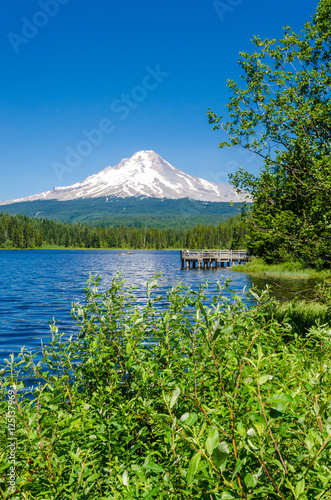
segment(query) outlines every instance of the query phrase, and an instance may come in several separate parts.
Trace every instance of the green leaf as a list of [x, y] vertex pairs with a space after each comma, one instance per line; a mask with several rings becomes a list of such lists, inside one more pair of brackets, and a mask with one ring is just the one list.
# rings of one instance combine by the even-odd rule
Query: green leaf
[[151, 499], [158, 493], [162, 486], [160, 486], [153, 488], [150, 492], [146, 497], [144, 497], [145, 500], [149, 500]]
[[265, 383], [270, 380], [269, 375], [262, 375], [264, 376], [260, 376], [258, 379], [258, 383], [259, 385], [263, 385]]
[[185, 420], [185, 425], [191, 426], [192, 425], [198, 420], [198, 415], [194, 413], [190, 413], [188, 417]]
[[220, 320], [218, 319], [213, 325], [211, 331], [211, 333], [213, 340], [216, 340], [220, 333], [221, 333], [221, 329]]
[[221, 499], [224, 500], [230, 500], [235, 498], [231, 495], [231, 494], [227, 492], [223, 492], [221, 496]]
[[219, 442], [219, 433], [217, 429], [216, 428], [212, 428], [209, 432], [208, 437], [206, 440], [205, 444], [207, 452], [211, 455], [212, 454], [214, 449], [218, 446]]
[[252, 428], [251, 428], [247, 431], [247, 435], [252, 438], [258, 437], [257, 436], [255, 430]]
[[172, 408], [175, 404], [180, 394], [180, 388], [176, 387], [172, 394], [172, 395], [170, 403], [170, 408]]
[[234, 479], [237, 474], [241, 469], [242, 465], [243, 465], [244, 461], [243, 459], [238, 459], [236, 463], [235, 469], [232, 476], [232, 479]]
[[256, 478], [251, 474], [250, 473], [245, 476], [244, 481], [246, 485], [247, 488], [252, 488], [256, 486], [257, 482]]
[[124, 470], [122, 477], [122, 481], [125, 486], [128, 486], [129, 482], [129, 478], [127, 470]]
[[259, 362], [263, 357], [263, 353], [260, 345], [257, 346], [258, 352], [258, 356]]
[[296, 484], [295, 489], [295, 497], [298, 499], [303, 492], [304, 494], [305, 488], [305, 479], [303, 478]]
[[272, 404], [280, 402], [283, 403], [293, 402], [294, 400], [294, 398], [289, 394], [282, 393], [280, 394], [275, 394], [268, 397], [267, 401]]
[[214, 324], [211, 331], [212, 337], [214, 342], [221, 334], [225, 335], [229, 335], [233, 331], [233, 327], [230, 325], [221, 326], [219, 318]]
[[185, 422], [188, 417], [189, 417], [190, 413], [186, 412], [188, 413], [183, 414], [180, 419], [181, 422]]
[[282, 393], [283, 394], [275, 394], [270, 396], [267, 400], [273, 407], [275, 409], [280, 412], [282, 412], [286, 410], [287, 406], [287, 404], [294, 401], [294, 399], [291, 395]]
[[204, 317], [207, 325], [207, 327], [209, 327], [209, 323], [207, 314], [203, 305], [200, 300], [199, 302], [198, 300], [198, 304], [202, 314], [203, 314]]
[[155, 472], [164, 472], [164, 469], [160, 466], [154, 463], [147, 463], [149, 464], [144, 464], [142, 467], [147, 470], [149, 470]]
[[96, 473], [94, 475], [93, 473], [90, 477], [89, 475], [85, 482], [87, 482], [85, 483], [93, 481], [100, 476], [100, 474]]
[[233, 327], [231, 325], [227, 325], [225, 326], [221, 329], [221, 333], [225, 335], [228, 335], [233, 332]]
[[200, 453], [196, 453], [191, 459], [187, 472], [187, 484], [189, 485], [191, 484], [198, 469], [201, 458], [201, 454]]
[[237, 430], [240, 435], [244, 435], [245, 433], [245, 428], [242, 422], [239, 422], [237, 425]]
[[144, 481], [145, 480], [145, 476], [141, 468], [141, 467], [136, 464], [132, 464], [131, 467], [131, 468], [140, 479]]
[[219, 443], [217, 447], [213, 450], [212, 456], [214, 463], [217, 467], [221, 467], [226, 461], [228, 457], [229, 453], [229, 451], [227, 443], [223, 441], [224, 442]]

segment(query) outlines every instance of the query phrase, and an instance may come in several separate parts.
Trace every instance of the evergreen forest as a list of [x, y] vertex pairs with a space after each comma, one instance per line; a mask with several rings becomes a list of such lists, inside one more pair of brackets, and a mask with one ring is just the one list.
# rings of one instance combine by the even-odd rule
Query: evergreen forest
[[204, 225], [198, 224], [192, 229], [176, 229], [170, 228], [162, 229], [150, 227], [132, 228], [122, 226], [114, 227], [94, 227], [77, 223], [64, 223], [47, 219], [31, 218], [25, 215], [10, 215], [6, 213], [0, 213], [0, 248], [5, 249], [62, 248], [97, 248], [169, 249], [186, 248], [194, 249], [217, 248], [233, 249], [245, 248], [246, 225], [240, 215], [228, 219], [215, 225]]

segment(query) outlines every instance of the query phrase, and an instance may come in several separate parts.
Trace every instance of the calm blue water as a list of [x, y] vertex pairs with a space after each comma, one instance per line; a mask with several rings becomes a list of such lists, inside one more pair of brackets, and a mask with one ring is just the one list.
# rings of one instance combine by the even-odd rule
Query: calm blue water
[[312, 282], [308, 280], [288, 280], [273, 278], [252, 278], [244, 273], [237, 273], [225, 268], [209, 270], [200, 269], [180, 270], [180, 251], [135, 251], [133, 255], [118, 255], [119, 250], [81, 251], [40, 250], [30, 251], [4, 251], [0, 252], [0, 363], [12, 353], [19, 353], [23, 345], [31, 351], [40, 350], [42, 339], [45, 344], [50, 337], [48, 322], [55, 318], [60, 331], [67, 333], [75, 330], [70, 312], [72, 302], [84, 302], [83, 289], [91, 272], [102, 277], [102, 289], [106, 289], [118, 270], [122, 272], [128, 284], [135, 284], [138, 288], [135, 292], [138, 300], [143, 302], [145, 298], [146, 283], [157, 271], [161, 271], [163, 275], [159, 292], [166, 298], [166, 290], [181, 281], [195, 290], [199, 290], [199, 284], [207, 280], [211, 283], [205, 295], [211, 300], [216, 291], [216, 282], [224, 277], [232, 279], [231, 287], [240, 294], [244, 287], [251, 287], [253, 283], [261, 289], [268, 283], [272, 285], [277, 298], [291, 298], [295, 294], [312, 288]]
[[84, 302], [83, 289], [91, 273], [101, 276], [103, 290], [107, 288], [117, 271], [122, 271], [127, 283], [138, 286], [136, 293], [139, 300], [144, 301], [147, 280], [159, 270], [163, 273], [160, 292], [166, 298], [166, 290], [180, 281], [198, 290], [200, 282], [208, 281], [212, 283], [207, 290], [207, 296], [212, 297], [216, 290], [216, 282], [224, 277], [234, 279], [233, 288], [241, 292], [244, 286], [251, 286], [250, 277], [241, 273], [233, 273], [230, 269], [202, 270], [195, 269], [181, 270], [179, 251], [135, 251], [133, 255], [120, 256], [118, 250], [84, 251], [37, 250], [33, 251], [0, 251], [0, 363], [12, 353], [18, 354], [23, 345], [30, 350], [40, 350], [42, 339], [45, 344], [50, 337], [48, 322], [54, 318], [60, 331], [69, 333], [74, 327], [70, 314], [71, 303], [77, 301]]

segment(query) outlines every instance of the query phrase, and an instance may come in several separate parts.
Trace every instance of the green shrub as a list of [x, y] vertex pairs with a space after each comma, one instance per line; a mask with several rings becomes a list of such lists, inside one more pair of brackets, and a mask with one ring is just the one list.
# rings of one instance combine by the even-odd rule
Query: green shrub
[[[168, 305], [162, 312], [158, 306], [157, 279], [149, 281], [145, 306], [137, 302], [132, 290], [127, 289], [118, 275], [106, 293], [98, 293], [99, 280], [93, 277], [86, 289], [86, 305], [74, 305], [72, 314], [80, 329], [77, 338], [68, 338], [51, 325], [53, 339], [43, 350], [43, 361], [23, 350], [18, 360], [9, 359], [2, 373], [0, 404], [0, 493], [3, 498], [47, 500], [154, 499], [310, 499], [326, 498], [331, 486], [330, 332], [328, 327], [312, 327], [304, 340], [293, 334], [289, 325], [266, 319], [266, 312], [270, 306], [267, 290], [260, 296], [253, 290], [247, 294], [257, 302], [252, 308], [247, 307], [246, 296], [229, 298], [229, 284], [220, 285], [210, 308], [204, 305], [204, 289], [194, 292], [179, 285], [168, 292]], [[13, 405], [16, 423], [16, 492], [11, 494], [8, 487], [9, 457], [8, 405]], [[22, 373], [38, 385], [32, 392], [23, 392]]]

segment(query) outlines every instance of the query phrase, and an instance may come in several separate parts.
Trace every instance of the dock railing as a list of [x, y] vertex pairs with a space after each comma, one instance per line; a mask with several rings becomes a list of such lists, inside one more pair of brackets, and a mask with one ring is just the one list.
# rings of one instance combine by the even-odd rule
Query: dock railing
[[234, 262], [243, 263], [247, 262], [248, 258], [248, 254], [247, 250], [204, 250], [200, 251], [192, 250], [181, 250], [180, 256], [181, 258], [182, 266], [190, 267], [190, 263], [194, 267], [203, 265], [208, 267], [208, 263], [211, 268], [213, 263], [215, 264], [214, 267], [225, 264], [230, 265]]
[[181, 258], [193, 260], [200, 259], [216, 259], [229, 260], [241, 258], [240, 259], [248, 259], [248, 254], [247, 250], [207, 250], [199, 251], [181, 250]]

